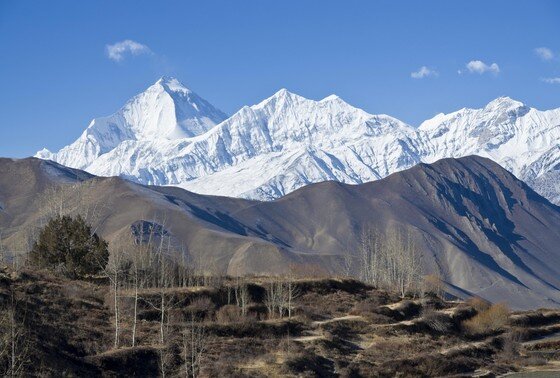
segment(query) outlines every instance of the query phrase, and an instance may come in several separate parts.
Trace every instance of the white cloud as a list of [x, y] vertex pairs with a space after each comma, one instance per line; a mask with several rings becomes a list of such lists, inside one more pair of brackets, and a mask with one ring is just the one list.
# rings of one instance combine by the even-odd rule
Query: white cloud
[[489, 65], [479, 60], [472, 60], [466, 64], [466, 67], [470, 73], [485, 74], [483, 73], [490, 72], [494, 74], [498, 74], [500, 71], [500, 69], [497, 63], [493, 63]]
[[133, 55], [150, 54], [152, 53], [148, 46], [142, 44], [131, 40], [124, 40], [111, 45], [106, 45], [106, 51], [109, 58], [114, 61], [119, 62], [123, 60], [127, 54]]
[[539, 47], [534, 50], [535, 52], [542, 60], [547, 61], [551, 60], [554, 58], [554, 54], [551, 49], [550, 49], [546, 47]]
[[438, 72], [429, 68], [425, 66], [423, 66], [419, 68], [419, 70], [410, 74], [412, 78], [416, 79], [420, 79], [431, 76], [438, 76]]
[[542, 81], [549, 84], [560, 84], [560, 77], [556, 77], [552, 78], [544, 78], [540, 80]]

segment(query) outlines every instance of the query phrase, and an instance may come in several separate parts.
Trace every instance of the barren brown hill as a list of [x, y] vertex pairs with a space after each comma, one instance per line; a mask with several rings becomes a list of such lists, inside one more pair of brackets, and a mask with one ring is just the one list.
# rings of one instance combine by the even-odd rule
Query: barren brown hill
[[382, 232], [397, 228], [409, 231], [421, 253], [425, 272], [438, 271], [449, 285], [449, 290], [462, 297], [475, 294], [493, 301], [506, 301], [515, 308], [560, 307], [560, 209], [537, 194], [521, 181], [489, 159], [473, 156], [458, 159], [445, 159], [429, 165], [422, 164], [375, 182], [354, 186], [331, 182], [310, 185], [273, 202], [262, 202], [194, 194], [178, 188], [142, 186], [119, 178], [99, 178], [46, 161], [34, 159], [0, 159], [0, 224], [4, 246], [19, 250], [27, 249], [36, 229], [57, 206], [76, 212], [87, 211], [94, 226], [107, 240], [114, 241], [148, 221], [161, 224], [190, 259], [209, 268], [232, 274], [256, 273], [261, 274], [284, 272], [295, 265], [331, 273], [341, 272], [345, 255], [355, 255], [363, 228], [372, 228]]

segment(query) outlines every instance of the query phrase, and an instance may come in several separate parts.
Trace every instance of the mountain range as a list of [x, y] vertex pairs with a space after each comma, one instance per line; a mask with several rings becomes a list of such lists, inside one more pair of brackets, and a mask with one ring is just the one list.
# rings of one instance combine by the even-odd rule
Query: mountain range
[[307, 184], [331, 180], [351, 184], [359, 184], [379, 179], [422, 162], [430, 163], [442, 158], [477, 155], [489, 158], [506, 168], [552, 202], [560, 205], [560, 109], [541, 111], [507, 97], [500, 97], [480, 109], [465, 108], [449, 114], [439, 114], [415, 128], [388, 115], [373, 115], [352, 106], [337, 96], [331, 95], [319, 101], [310, 100], [283, 89], [256, 105], [244, 107], [230, 117], [187, 88], [175, 78], [163, 77], [145, 91], [134, 97], [112, 116], [94, 119], [75, 142], [54, 153], [45, 149], [37, 153], [37, 157], [51, 160], [101, 176], [119, 176], [138, 183], [153, 185], [174, 185], [198, 193], [266, 200], [277, 199]]
[[[471, 156], [457, 159], [443, 159], [431, 164], [422, 163], [379, 180], [359, 185], [349, 185], [334, 181], [310, 184], [274, 201], [260, 201], [197, 194], [175, 187], [141, 185], [119, 177], [97, 177], [85, 172], [40, 159], [0, 159], [0, 229], [3, 248], [26, 251], [36, 236], [37, 229], [55, 212], [84, 214], [96, 231], [114, 245], [122, 238], [137, 234], [136, 230], [152, 225], [163, 235], [168, 235], [186, 259], [201, 268], [236, 275], [285, 273], [294, 266], [308, 267], [332, 274], [343, 273], [347, 260], [356, 262], [363, 229], [372, 229], [382, 234], [398, 229], [405, 231], [422, 255], [421, 264], [425, 273], [436, 272], [446, 282], [449, 291], [460, 297], [477, 295], [492, 301], [506, 301], [514, 308], [560, 307], [560, 208], [536, 193], [530, 187], [490, 159]], [[352, 264], [353, 273], [360, 268]]]

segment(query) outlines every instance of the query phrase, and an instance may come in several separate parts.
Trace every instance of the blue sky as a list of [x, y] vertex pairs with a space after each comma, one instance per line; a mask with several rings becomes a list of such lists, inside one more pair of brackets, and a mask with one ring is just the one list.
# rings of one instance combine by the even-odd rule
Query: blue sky
[[[154, 82], [162, 75], [172, 75], [230, 115], [243, 106], [257, 103], [283, 87], [309, 98], [317, 100], [335, 92], [348, 102], [369, 112], [389, 114], [413, 125], [440, 112], [450, 112], [462, 107], [480, 107], [495, 97], [507, 95], [540, 109], [560, 107], [560, 78], [560, 50], [560, 2], [554, 1], [265, 1], [5, 1], [0, 1], [0, 156], [21, 157], [31, 155], [43, 147], [56, 150], [76, 139], [92, 118], [112, 114], [128, 99]], [[136, 42], [121, 45], [109, 56], [107, 46], [128, 40]]]

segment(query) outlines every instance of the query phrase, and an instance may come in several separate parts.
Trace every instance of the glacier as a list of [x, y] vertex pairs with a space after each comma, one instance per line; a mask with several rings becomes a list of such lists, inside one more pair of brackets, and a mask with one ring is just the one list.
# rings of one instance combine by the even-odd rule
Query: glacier
[[478, 155], [489, 158], [506, 168], [554, 203], [560, 204], [560, 109], [541, 111], [507, 97], [495, 99], [481, 109], [464, 108], [450, 114], [438, 114], [416, 128], [388, 115], [372, 115], [347, 103], [335, 94], [318, 101], [308, 99], [283, 89], [258, 104], [244, 107], [229, 117], [172, 77], [163, 77], [145, 91], [135, 96], [113, 115], [95, 119], [75, 142], [54, 153], [45, 149], [37, 153], [36, 157], [52, 160], [69, 167], [82, 169], [99, 176], [120, 176], [142, 184], [178, 186], [197, 193], [265, 200], [274, 200], [310, 183], [332, 180], [352, 184], [358, 184], [379, 179], [422, 162], [430, 163], [442, 158]]

